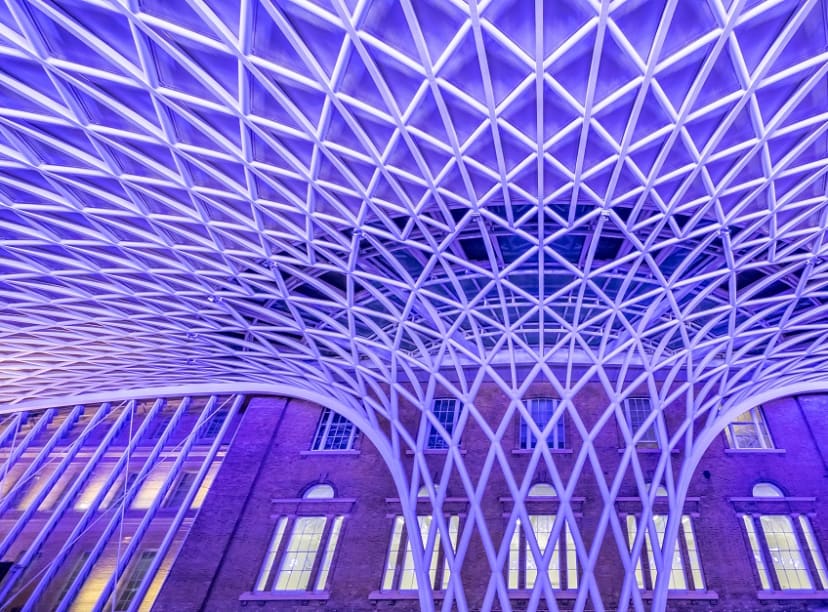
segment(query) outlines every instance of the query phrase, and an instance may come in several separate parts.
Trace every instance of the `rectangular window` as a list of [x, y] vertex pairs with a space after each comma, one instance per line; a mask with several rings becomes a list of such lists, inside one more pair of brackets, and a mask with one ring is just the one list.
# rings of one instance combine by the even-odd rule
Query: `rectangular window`
[[448, 449], [450, 444], [450, 439], [453, 433], [457, 418], [458, 404], [457, 400], [451, 399], [436, 399], [432, 406], [432, 413], [437, 421], [445, 432], [440, 431], [433, 423], [429, 423], [428, 437], [426, 443], [426, 449]]
[[311, 575], [320, 547], [327, 520], [326, 517], [298, 517], [295, 522], [279, 571], [274, 590], [281, 591], [307, 590], [310, 583]]
[[123, 501], [128, 491], [134, 484], [138, 477], [138, 472], [129, 472], [125, 480], [123, 476], [119, 478], [108, 493], [102, 504], [102, 508], [109, 508], [119, 506]]
[[278, 553], [284, 534], [288, 520], [287, 517], [280, 518], [274, 531], [274, 534], [267, 552], [262, 568], [255, 586], [255, 591], [263, 591], [267, 590], [268, 580]]
[[141, 552], [128, 578], [120, 590], [114, 609], [119, 612], [129, 610], [133, 600], [157, 553], [155, 550], [147, 550]]
[[200, 437], [203, 439], [213, 439], [217, 436], [229, 414], [229, 408], [220, 408], [207, 419], [206, 423], [201, 426]]
[[[556, 515], [529, 515], [529, 529], [524, 529], [519, 519], [511, 537], [508, 570], [508, 589], [533, 589], [540, 573], [546, 571], [552, 589], [577, 590], [578, 579], [577, 554], [568, 524], [564, 524], [551, 552], [548, 552]], [[537, 557], [533, 552], [530, 538], [534, 539], [541, 556]]]
[[624, 399], [625, 411], [628, 425], [633, 436], [640, 435], [637, 442], [637, 447], [644, 447], [659, 448], [658, 438], [656, 434], [655, 421], [644, 429], [644, 424], [652, 412], [652, 405], [649, 398], [643, 397]]
[[[541, 431], [547, 428], [553, 417], [558, 402], [553, 399], [531, 399], [526, 402], [526, 407], [533, 421]], [[565, 448], [565, 440], [564, 421], [562, 415], [551, 427], [547, 436], [547, 441], [549, 449], [560, 449]], [[521, 417], [519, 435], [519, 445], [521, 449], [533, 449], [538, 441], [525, 418]]]
[[347, 450], [352, 448], [354, 443], [356, 427], [350, 421], [341, 415], [328, 408], [324, 408], [321, 415], [313, 441], [312, 450], [316, 451], [335, 450]]
[[316, 591], [326, 590], [328, 579], [333, 556], [335, 552], [344, 517], [338, 516], [334, 519], [327, 545], [324, 550], [319, 572], [316, 582]]
[[813, 584], [807, 568], [789, 516], [781, 515], [763, 515], [759, 517], [762, 530], [768, 549], [770, 558], [780, 589], [785, 590], [813, 590]]
[[172, 420], [173, 416], [168, 414], [156, 418], [156, 423], [151, 428], [150, 434], [149, 436], [151, 440], [156, 440], [160, 438]]
[[816, 539], [809, 521], [805, 516], [801, 515], [797, 518], [799, 518], [800, 527], [804, 536], [813, 563], [822, 589], [828, 589], [828, 577], [824, 560], [821, 555], [816, 543]]
[[70, 572], [67, 576], [55, 603], [60, 603], [68, 592], [71, 586], [79, 574], [84, 565], [91, 555], [90, 551], [83, 551], [75, 561]]
[[764, 416], [762, 408], [758, 406], [743, 413], [734, 419], [726, 428], [727, 439], [730, 447], [736, 449], [770, 449], [774, 448]]
[[163, 504], [163, 507], [168, 508], [179, 508], [184, 501], [195, 478], [196, 474], [193, 472], [188, 472], [184, 471], [180, 476], [169, 494]]
[[770, 590], [770, 583], [766, 565], [764, 560], [764, 556], [759, 545], [759, 541], [757, 537], [753, 519], [751, 516], [743, 515], [743, 519], [751, 548], [759, 575], [762, 590]]
[[[385, 572], [382, 585], [382, 590], [417, 590], [418, 586], [414, 565], [412, 545], [407, 533], [402, 516], [397, 516], [394, 521]], [[427, 547], [430, 530], [435, 529], [433, 547], [425, 553], [432, 590], [442, 590], [446, 588], [450, 577], [450, 568], [444, 549], [440, 546], [441, 539], [436, 525], [432, 526], [432, 516], [418, 516], [418, 526], [423, 546]], [[456, 550], [459, 527], [459, 515], [448, 516], [447, 527], [452, 551]]]
[[[670, 575], [668, 589], [673, 590], [705, 590], [705, 586], [692, 520], [689, 515], [682, 515], [679, 531], [669, 568]], [[658, 546], [654, 546], [649, 528], [644, 533], [644, 547], [637, 563], [635, 572], [637, 584], [640, 589], [652, 590], [655, 586], [658, 574], [657, 555], [660, 555], [663, 547], [668, 517], [664, 515], [654, 515], [652, 519]], [[635, 516], [628, 514], [626, 520], [629, 545], [631, 550], [638, 530], [638, 524]]]

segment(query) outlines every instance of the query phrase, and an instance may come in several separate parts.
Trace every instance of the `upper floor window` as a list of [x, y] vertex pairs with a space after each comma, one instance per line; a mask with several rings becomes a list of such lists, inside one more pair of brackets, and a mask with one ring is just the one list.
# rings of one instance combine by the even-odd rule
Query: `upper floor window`
[[628, 425], [632, 436], [640, 435], [637, 442], [637, 447], [645, 447], [658, 448], [659, 444], [654, 422], [645, 427], [645, 423], [652, 413], [652, 405], [649, 398], [645, 397], [635, 397], [624, 400], [623, 404]]
[[727, 439], [730, 447], [736, 449], [770, 449], [774, 447], [761, 406], [756, 406], [736, 417], [726, 428]]
[[149, 438], [152, 440], [156, 440], [160, 438], [171, 422], [173, 418], [173, 414], [165, 414], [156, 418], [156, 422], [151, 425], [150, 428]]
[[[556, 514], [529, 514], [529, 524], [525, 524], [518, 518], [511, 536], [508, 565], [508, 589], [533, 589], [540, 572], [546, 574], [553, 589], [573, 590], [577, 588], [578, 582], [577, 554], [571, 532], [566, 522], [561, 526], [558, 536], [551, 542], [556, 519]], [[557, 496], [554, 488], [546, 483], [538, 483], [531, 488], [527, 498], [550, 497]], [[532, 549], [537, 546], [537, 555]]]
[[[255, 591], [324, 591], [327, 587], [332, 560], [340, 534], [344, 516], [282, 516], [278, 520], [259, 575], [255, 587]], [[303, 499], [310, 500], [334, 499], [334, 490], [330, 485], [320, 484], [310, 488], [303, 494]]]
[[[414, 565], [411, 540], [403, 516], [395, 516], [382, 585], [382, 591], [397, 590], [418, 590], [418, 583]], [[417, 517], [419, 534], [425, 551], [426, 565], [429, 569], [429, 579], [433, 590], [445, 590], [450, 577], [450, 566], [445, 547], [441, 545], [440, 533], [431, 515], [422, 515]], [[456, 550], [459, 527], [459, 515], [452, 515], [447, 517], [446, 523], [451, 549]], [[433, 538], [433, 545], [429, 548], [428, 543], [430, 533]]]
[[312, 450], [318, 451], [331, 450], [348, 450], [352, 448], [354, 443], [356, 427], [351, 422], [343, 416], [326, 407], [322, 411], [313, 441]]
[[213, 439], [217, 436], [229, 414], [229, 408], [221, 408], [214, 412], [212, 414], [201, 427], [200, 436], [203, 439]]
[[[526, 401], [526, 407], [532, 421], [541, 431], [545, 430], [552, 420], [557, 406], [557, 400], [551, 399], [531, 399]], [[549, 449], [558, 449], [565, 448], [565, 434], [563, 417], [559, 416], [557, 420], [551, 426], [546, 437]], [[537, 438], [525, 418], [521, 418], [519, 430], [519, 448], [524, 449], [533, 449], [537, 443]]]
[[165, 508], [179, 508], [185, 500], [193, 483], [196, 479], [197, 473], [189, 471], [184, 471], [179, 476], [163, 502], [162, 506]]
[[438, 428], [430, 421], [426, 443], [426, 449], [447, 449], [457, 421], [459, 402], [454, 399], [435, 399], [432, 408], [432, 414], [441, 427]]
[[[824, 560], [819, 549], [809, 519], [801, 514], [795, 517], [783, 514], [743, 514], [742, 518], [757, 570], [762, 590], [810, 590], [828, 588], [828, 578]], [[771, 483], [759, 483], [753, 487], [753, 498], [780, 498], [785, 497], [780, 489]]]

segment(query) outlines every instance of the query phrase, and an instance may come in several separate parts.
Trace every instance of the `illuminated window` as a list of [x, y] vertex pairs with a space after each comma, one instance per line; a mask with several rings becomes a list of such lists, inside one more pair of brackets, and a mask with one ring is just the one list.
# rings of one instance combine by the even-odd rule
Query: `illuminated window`
[[429, 423], [428, 435], [426, 443], [426, 449], [447, 449], [456, 424], [458, 409], [458, 402], [453, 399], [436, 399], [432, 406], [432, 413], [437, 421], [445, 432], [445, 434], [432, 423]]
[[[531, 399], [526, 402], [526, 408], [529, 413], [534, 424], [542, 431], [547, 427], [552, 420], [558, 402], [553, 399]], [[547, 435], [548, 448], [565, 448], [565, 432], [563, 419], [561, 415], [552, 426]], [[519, 432], [519, 448], [524, 449], [531, 449], [536, 446], [537, 438], [525, 418], [521, 418]]]
[[[382, 591], [399, 590], [418, 590], [418, 584], [414, 563], [412, 546], [403, 516], [397, 516], [394, 520], [382, 586]], [[426, 564], [429, 569], [429, 579], [433, 590], [442, 590], [446, 588], [450, 577], [450, 568], [445, 549], [441, 544], [440, 532], [431, 515], [417, 516], [419, 532], [424, 549]], [[452, 552], [456, 550], [459, 527], [459, 515], [447, 516], [446, 524]], [[433, 545], [428, 548], [428, 538], [433, 529]]]
[[142, 551], [134, 563], [133, 567], [127, 578], [119, 589], [117, 595], [114, 610], [119, 612], [129, 610], [132, 603], [144, 578], [149, 570], [158, 551], [151, 550]]
[[[806, 516], [800, 514], [795, 522], [791, 516], [783, 514], [743, 514], [742, 518], [748, 539], [754, 558], [762, 590], [810, 590], [828, 588], [825, 563], [816, 541], [810, 522]], [[753, 498], [783, 498], [783, 494], [776, 486], [769, 483], [758, 483], [753, 490]]]
[[312, 450], [318, 451], [333, 450], [347, 450], [352, 448], [354, 443], [356, 427], [350, 421], [341, 415], [328, 408], [324, 408], [321, 415], [313, 441]]
[[[533, 589], [540, 573], [545, 572], [553, 589], [575, 590], [578, 585], [578, 570], [576, 549], [568, 524], [564, 523], [553, 545], [551, 536], [555, 525], [556, 514], [530, 514], [528, 526], [518, 519], [511, 536], [508, 566], [508, 588], [514, 590]], [[546, 483], [538, 483], [531, 488], [527, 498], [555, 497], [556, 493], [553, 487]], [[533, 545], [537, 545], [537, 555], [533, 550]]]
[[[309, 516], [291, 517], [283, 516], [278, 520], [258, 578], [254, 590], [259, 591], [324, 591], [327, 587], [331, 565], [343, 523], [343, 516]], [[304, 495], [304, 499], [334, 499], [334, 492], [332, 487], [323, 484], [308, 489]]]
[[75, 561], [69, 573], [66, 577], [60, 592], [55, 603], [61, 602], [68, 592], [71, 586], [79, 574], [87, 560], [92, 554], [88, 551], [83, 551]]
[[637, 442], [637, 447], [650, 447], [657, 448], [659, 445], [654, 421], [644, 429], [644, 423], [650, 416], [652, 412], [652, 405], [648, 397], [637, 397], [624, 400], [624, 407], [628, 425], [633, 436], [640, 435]]
[[18, 483], [18, 487], [21, 489], [16, 498], [16, 507], [19, 511], [28, 509], [35, 499], [41, 492], [46, 483], [53, 474], [57, 466], [57, 463], [45, 463], [33, 474], [30, 475], [27, 481]]
[[[691, 517], [685, 514], [681, 518], [681, 522], [669, 569], [670, 574], [668, 590], [705, 590], [705, 584], [697, 545]], [[640, 589], [651, 590], [655, 587], [658, 571], [656, 555], [661, 553], [668, 519], [667, 515], [656, 515], [652, 516], [653, 530], [646, 529], [644, 533], [644, 548], [636, 566], [635, 572], [637, 584]], [[636, 516], [626, 515], [627, 531], [630, 549], [632, 549], [638, 526]], [[652, 530], [657, 538], [657, 548], [653, 547]]]
[[110, 508], [120, 506], [125, 498], [126, 494], [138, 478], [138, 472], [131, 472], [127, 474], [126, 479], [122, 476], [118, 479], [108, 493], [102, 504], [102, 508]]
[[761, 407], [757, 406], [743, 413], [737, 417], [727, 426], [726, 431], [729, 447], [737, 449], [769, 449], [774, 448]]

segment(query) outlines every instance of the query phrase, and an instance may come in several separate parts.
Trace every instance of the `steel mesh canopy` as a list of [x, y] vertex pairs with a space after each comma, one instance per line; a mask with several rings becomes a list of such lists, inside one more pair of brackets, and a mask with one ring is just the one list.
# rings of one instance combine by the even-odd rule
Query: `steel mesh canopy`
[[[634, 392], [650, 396], [666, 451], [657, 465], [672, 499], [681, 500], [687, 481], [672, 482], [671, 448], [696, 456], [736, 407], [757, 392], [828, 381], [826, 333], [828, 100], [825, 3], [813, 1], [535, 2], [310, 2], [6, 1], [0, 8], [0, 291], [4, 401], [176, 385], [282, 383], [337, 398], [337, 406], [372, 434], [387, 458], [423, 442], [400, 423], [401, 406], [426, 407], [437, 394], [462, 400], [461, 426], [478, 425], [492, 442], [486, 465], [505, 465], [501, 425], [527, 412], [522, 397], [533, 383], [551, 384], [584, 443], [571, 478], [563, 480], [542, 443], [531, 463], [548, 465], [565, 515], [579, 476], [590, 469], [605, 481], [602, 528], [635, 563], [611, 509], [624, 473], [603, 477], [591, 443], [604, 427], [617, 421], [632, 449], [637, 435], [625, 426], [620, 403]], [[601, 606], [594, 569], [601, 541], [589, 546], [574, 529], [583, 575], [578, 603]], [[508, 545], [483, 538], [493, 571], [485, 605], [508, 600], [501, 569]], [[600, 422], [585, 423], [572, 399], [589, 385], [598, 385], [610, 401]], [[483, 385], [496, 386], [508, 399], [500, 423], [489, 422], [473, 403]], [[454, 443], [442, 476], [460, 472], [472, 501], [484, 493], [488, 476], [470, 477]], [[660, 409], [677, 403], [687, 408], [684, 427], [666, 432]], [[486, 533], [474, 501], [454, 564], [461, 566], [472, 528]], [[428, 471], [419, 459], [412, 474], [394, 473], [398, 486], [415, 493]], [[556, 604], [549, 581], [540, 580], [529, 605]], [[525, 496], [533, 474], [506, 478], [516, 501]], [[641, 492], [648, 490], [633, 450], [625, 453]], [[453, 578], [445, 605], [465, 602], [459, 578]], [[642, 605], [630, 577], [621, 594]], [[511, 524], [527, 510], [517, 501]]]

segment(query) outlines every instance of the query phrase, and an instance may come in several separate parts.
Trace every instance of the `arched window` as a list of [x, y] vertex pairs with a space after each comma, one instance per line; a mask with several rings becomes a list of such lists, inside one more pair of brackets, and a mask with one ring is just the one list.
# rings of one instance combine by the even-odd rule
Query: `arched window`
[[767, 482], [760, 482], [753, 487], [752, 494], [755, 497], [785, 497], [782, 492], [777, 486]]
[[[753, 553], [762, 589], [767, 590], [813, 590], [817, 588], [828, 589], [828, 580], [824, 560], [819, 550], [808, 518], [801, 514], [795, 517], [776, 512], [777, 508], [782, 511], [783, 507], [765, 503], [762, 507], [764, 512], [758, 515], [746, 513], [742, 515], [748, 540]], [[752, 492], [754, 498], [771, 500], [785, 497], [783, 493], [775, 484], [761, 481], [754, 486]], [[809, 554], [804, 553], [803, 541]], [[773, 569], [772, 573], [767, 570], [770, 565]]]
[[554, 488], [551, 484], [541, 482], [533, 485], [530, 489], [528, 493], [528, 497], [555, 497], [557, 494]]
[[333, 487], [327, 484], [317, 484], [308, 488], [303, 495], [303, 499], [320, 499], [335, 498], [335, 493]]
[[330, 484], [319, 483], [307, 488], [298, 504], [302, 510], [303, 516], [282, 516], [278, 520], [255, 587], [254, 591], [322, 591], [326, 590], [332, 559], [335, 552], [344, 517], [340, 515], [331, 516], [320, 507], [319, 515], [303, 515], [307, 511], [321, 502], [324, 506], [327, 500], [334, 501], [336, 492]]

